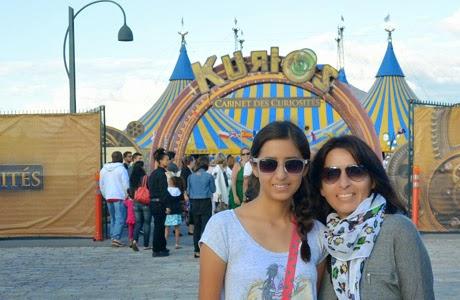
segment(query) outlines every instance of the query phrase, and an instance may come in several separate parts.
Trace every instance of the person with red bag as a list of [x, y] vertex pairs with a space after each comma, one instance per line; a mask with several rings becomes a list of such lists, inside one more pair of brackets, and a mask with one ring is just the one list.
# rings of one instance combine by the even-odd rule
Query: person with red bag
[[[248, 203], [235, 209], [220, 212], [211, 217], [200, 240], [200, 270], [199, 299], [316, 299], [318, 283], [321, 279], [325, 264], [326, 251], [320, 242], [320, 234], [326, 227], [315, 219], [322, 208], [321, 203], [311, 201], [307, 194], [307, 187], [305, 179], [310, 153], [308, 141], [303, 131], [291, 122], [284, 121], [270, 123], [255, 136], [251, 150], [251, 162], [258, 189], [256, 198]], [[298, 207], [301, 202], [308, 204], [300, 211]]]
[[[150, 196], [148, 195], [148, 202], [142, 202], [136, 199], [139, 194], [139, 190], [147, 180], [148, 177], [144, 169], [144, 161], [138, 161], [133, 164], [132, 173], [130, 179], [130, 194], [134, 201], [134, 211], [136, 222], [134, 232], [132, 248], [134, 251], [138, 251], [138, 247], [137, 245], [139, 240], [140, 230], [143, 229], [143, 242], [144, 250], [150, 249], [149, 245], [151, 228], [151, 217]], [[148, 192], [148, 188], [146, 185], [147, 190]]]

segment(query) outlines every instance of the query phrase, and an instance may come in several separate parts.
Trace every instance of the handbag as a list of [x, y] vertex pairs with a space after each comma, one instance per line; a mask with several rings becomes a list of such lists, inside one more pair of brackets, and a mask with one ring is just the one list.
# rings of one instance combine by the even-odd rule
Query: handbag
[[216, 206], [214, 210], [214, 213], [217, 213], [228, 209], [228, 204], [227, 204], [221, 200], [221, 196], [220, 195], [216, 204]]
[[150, 204], [150, 193], [147, 187], [147, 175], [145, 175], [142, 180], [142, 184], [136, 190], [134, 196], [134, 200], [142, 204], [146, 205]]

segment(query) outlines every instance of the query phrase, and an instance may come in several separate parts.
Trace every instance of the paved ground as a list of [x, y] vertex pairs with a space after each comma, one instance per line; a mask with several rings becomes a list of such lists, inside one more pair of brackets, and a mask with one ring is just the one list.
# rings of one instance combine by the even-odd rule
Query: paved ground
[[[198, 282], [198, 260], [193, 258], [193, 250], [191, 236], [186, 236], [182, 238], [184, 249], [175, 250], [171, 246], [171, 256], [163, 258], [152, 258], [151, 251], [134, 252], [129, 248], [112, 249], [108, 242], [94, 242], [84, 239], [0, 240], [0, 299], [196, 299]], [[435, 278], [435, 287], [436, 299], [459, 299], [460, 291], [460, 234], [425, 234], [423, 238], [431, 256]], [[172, 238], [168, 244], [173, 245]]]

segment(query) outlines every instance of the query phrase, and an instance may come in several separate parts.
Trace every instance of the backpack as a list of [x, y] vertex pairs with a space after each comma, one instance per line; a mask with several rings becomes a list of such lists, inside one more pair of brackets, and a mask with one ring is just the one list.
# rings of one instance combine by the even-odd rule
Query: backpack
[[140, 203], [145, 205], [149, 205], [150, 203], [150, 193], [147, 187], [147, 175], [145, 175], [142, 180], [142, 184], [136, 190], [134, 196], [134, 200]]

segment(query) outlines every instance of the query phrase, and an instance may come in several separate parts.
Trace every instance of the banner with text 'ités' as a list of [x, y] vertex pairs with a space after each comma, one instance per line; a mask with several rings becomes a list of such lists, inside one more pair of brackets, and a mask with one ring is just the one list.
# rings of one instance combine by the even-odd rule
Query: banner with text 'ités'
[[101, 150], [100, 113], [71, 114], [0, 115], [0, 237], [29, 236], [69, 236], [92, 237], [94, 233], [94, 205], [96, 189], [95, 174], [99, 171]]

